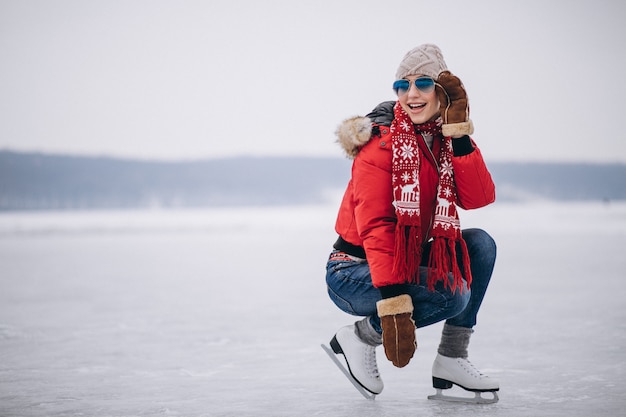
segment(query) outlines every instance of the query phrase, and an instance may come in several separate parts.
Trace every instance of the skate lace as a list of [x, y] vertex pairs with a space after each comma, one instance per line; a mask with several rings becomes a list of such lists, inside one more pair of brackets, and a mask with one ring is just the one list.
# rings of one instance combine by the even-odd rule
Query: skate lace
[[485, 376], [482, 372], [477, 369], [468, 359], [464, 358], [459, 358], [459, 360], [464, 368], [466, 368], [467, 372], [477, 378], [484, 378]]
[[368, 346], [365, 350], [364, 363], [365, 361], [365, 367], [369, 375], [374, 376], [372, 377], [379, 378], [379, 371], [377, 367], [376, 354], [374, 346]]

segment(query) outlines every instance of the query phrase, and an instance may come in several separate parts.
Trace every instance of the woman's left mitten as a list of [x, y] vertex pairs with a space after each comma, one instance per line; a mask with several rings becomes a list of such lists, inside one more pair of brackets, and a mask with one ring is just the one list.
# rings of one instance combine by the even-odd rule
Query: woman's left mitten
[[440, 104], [440, 111], [443, 123], [442, 128], [443, 135], [447, 137], [461, 137], [465, 135], [470, 135], [474, 132], [473, 124], [469, 116], [469, 103], [466, 91], [460, 79], [454, 75], [449, 71], [444, 71], [438, 76], [436, 87], [437, 94]]

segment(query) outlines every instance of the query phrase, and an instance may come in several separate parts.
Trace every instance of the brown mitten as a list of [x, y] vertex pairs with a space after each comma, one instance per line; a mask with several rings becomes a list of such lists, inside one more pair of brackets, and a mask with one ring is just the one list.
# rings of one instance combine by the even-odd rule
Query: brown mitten
[[404, 294], [395, 297], [383, 299], [377, 302], [377, 310], [381, 321], [383, 344], [386, 356], [396, 367], [405, 367], [413, 356], [417, 346], [415, 334], [415, 323], [412, 318], [413, 306], [411, 296]]
[[438, 77], [436, 85], [438, 88], [436, 89], [440, 104], [440, 111], [443, 122], [442, 131], [443, 135], [447, 137], [461, 137], [465, 135], [471, 135], [474, 131], [472, 122], [469, 118], [469, 106], [467, 94], [463, 85], [459, 78], [448, 71], [443, 71]]

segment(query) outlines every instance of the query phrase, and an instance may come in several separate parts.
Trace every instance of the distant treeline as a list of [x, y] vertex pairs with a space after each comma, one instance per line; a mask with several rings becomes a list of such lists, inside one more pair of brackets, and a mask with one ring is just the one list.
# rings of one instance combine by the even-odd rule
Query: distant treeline
[[[239, 157], [176, 162], [143, 161], [102, 157], [89, 157], [0, 151], [0, 210], [67, 209], [132, 208], [157, 206], [162, 207], [191, 207], [257, 205], [294, 205], [319, 203], [338, 196], [349, 179], [351, 162], [341, 158], [299, 157]], [[489, 166], [497, 186], [498, 199], [502, 201], [523, 201], [531, 199], [566, 200], [626, 200], [626, 164], [534, 163], [511, 163], [491, 162]]]

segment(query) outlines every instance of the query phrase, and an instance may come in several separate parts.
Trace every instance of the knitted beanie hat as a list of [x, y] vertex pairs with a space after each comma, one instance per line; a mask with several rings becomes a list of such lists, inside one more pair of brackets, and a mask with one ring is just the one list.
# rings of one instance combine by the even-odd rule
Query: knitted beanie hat
[[396, 79], [401, 79], [411, 75], [424, 75], [432, 78], [436, 80], [441, 72], [447, 70], [447, 67], [440, 48], [433, 44], [423, 44], [411, 50], [405, 55], [400, 64], [396, 74]]

